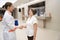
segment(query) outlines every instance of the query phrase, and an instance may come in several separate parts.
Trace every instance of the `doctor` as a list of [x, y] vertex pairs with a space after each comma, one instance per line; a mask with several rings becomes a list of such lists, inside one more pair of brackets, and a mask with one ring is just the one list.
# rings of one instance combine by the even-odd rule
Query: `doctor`
[[3, 36], [4, 40], [16, 40], [15, 30], [18, 28], [14, 25], [14, 19], [12, 15], [11, 15], [13, 11], [14, 8], [13, 7], [12, 3], [8, 2], [5, 4], [5, 6], [6, 12], [5, 10], [4, 16], [2, 21], [3, 25]]

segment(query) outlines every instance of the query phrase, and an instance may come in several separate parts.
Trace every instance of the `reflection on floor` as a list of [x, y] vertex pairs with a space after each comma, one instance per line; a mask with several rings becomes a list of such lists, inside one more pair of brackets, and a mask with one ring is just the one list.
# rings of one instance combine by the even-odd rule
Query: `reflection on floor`
[[[38, 28], [37, 36], [37, 40], [60, 40], [59, 37], [60, 37], [60, 33], [52, 30], [44, 29]], [[17, 40], [27, 40], [27, 38], [26, 34], [25, 29], [21, 30], [22, 29], [17, 29], [16, 32], [16, 36]], [[0, 21], [0, 40], [3, 40], [2, 29], [2, 25]]]

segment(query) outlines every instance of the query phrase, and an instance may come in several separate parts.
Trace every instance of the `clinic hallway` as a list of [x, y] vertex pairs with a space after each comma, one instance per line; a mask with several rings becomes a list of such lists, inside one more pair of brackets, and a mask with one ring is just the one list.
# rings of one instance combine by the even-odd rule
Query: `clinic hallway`
[[[60, 40], [60, 33], [59, 32], [47, 29], [39, 28], [38, 26], [37, 36], [37, 40]], [[17, 29], [16, 32], [16, 36], [17, 40], [27, 40], [26, 33], [25, 34], [25, 29], [20, 30], [22, 29]], [[0, 23], [0, 40], [3, 40], [3, 30], [2, 32], [3, 26], [1, 22]]]

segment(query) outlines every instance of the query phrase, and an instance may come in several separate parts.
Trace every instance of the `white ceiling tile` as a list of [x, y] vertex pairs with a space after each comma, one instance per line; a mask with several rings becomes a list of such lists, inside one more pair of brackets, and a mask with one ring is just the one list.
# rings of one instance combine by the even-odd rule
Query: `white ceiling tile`
[[2, 7], [6, 2], [10, 2], [14, 3], [18, 0], [0, 0], [0, 7]]

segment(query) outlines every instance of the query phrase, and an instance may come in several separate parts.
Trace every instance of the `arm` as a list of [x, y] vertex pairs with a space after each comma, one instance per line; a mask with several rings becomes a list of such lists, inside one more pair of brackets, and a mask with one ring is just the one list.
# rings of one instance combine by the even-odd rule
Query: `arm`
[[10, 30], [9, 31], [9, 32], [13, 32], [18, 28], [14, 28]]
[[36, 22], [33, 26], [34, 28], [34, 40], [36, 40], [37, 28], [37, 24]]
[[19, 28], [19, 29], [26, 28], [26, 25], [21, 25]]
[[15, 28], [14, 22], [14, 18], [9, 16], [10, 17], [6, 17], [5, 20], [6, 25], [8, 26], [10, 30], [8, 31], [11, 32], [12, 32], [16, 30], [17, 28], [16, 26]]

